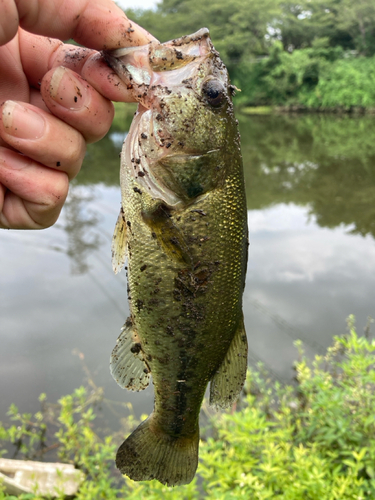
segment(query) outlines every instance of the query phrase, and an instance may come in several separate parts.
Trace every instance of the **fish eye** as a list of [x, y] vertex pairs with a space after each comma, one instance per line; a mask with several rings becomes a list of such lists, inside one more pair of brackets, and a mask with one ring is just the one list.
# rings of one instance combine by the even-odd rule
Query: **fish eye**
[[214, 107], [218, 107], [222, 105], [225, 101], [226, 97], [225, 89], [222, 83], [218, 80], [214, 79], [210, 79], [204, 83], [202, 89], [207, 101], [210, 105]]

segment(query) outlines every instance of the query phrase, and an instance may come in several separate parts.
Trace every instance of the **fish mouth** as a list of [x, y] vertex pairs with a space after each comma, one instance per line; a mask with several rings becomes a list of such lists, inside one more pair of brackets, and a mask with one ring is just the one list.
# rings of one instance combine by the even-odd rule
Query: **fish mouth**
[[102, 51], [102, 56], [107, 64], [119, 77], [125, 84], [129, 90], [134, 90], [133, 96], [136, 101], [142, 102], [139, 92], [141, 86], [160, 85], [169, 85], [180, 84], [184, 77], [184, 71], [190, 74], [189, 63], [211, 55], [213, 49], [208, 28], [202, 28], [195, 33], [163, 43], [154, 42], [141, 46]]
[[[147, 48], [148, 55], [154, 52], [150, 59], [150, 64], [154, 66], [159, 66], [164, 67], [166, 63], [173, 63], [174, 68], [169, 69], [174, 69], [179, 66], [179, 61], [190, 62], [185, 60], [192, 56], [194, 57], [206, 54], [205, 45], [210, 51], [212, 47], [209, 30], [206, 28], [203, 28], [190, 35], [183, 36], [163, 43], [153, 41], [146, 45], [133, 47], [126, 47], [110, 50], [102, 50], [102, 56], [107, 63], [113, 70], [116, 63], [116, 59], [121, 59], [127, 56], [132, 55]], [[158, 48], [162, 50], [166, 48], [174, 49], [171, 51], [157, 53]], [[170, 58], [165, 59], [166, 55]]]
[[[212, 159], [220, 150], [200, 151], [193, 147], [181, 150], [173, 140], [168, 140], [162, 131], [163, 127], [153, 120], [163, 115], [162, 111], [153, 113], [158, 107], [157, 102], [160, 97], [170, 95], [177, 88], [179, 92], [196, 93], [195, 87], [198, 76], [193, 66], [199, 67], [206, 58], [216, 57], [207, 28], [202, 28], [195, 33], [163, 43], [154, 42], [138, 47], [131, 47], [102, 52], [105, 61], [119, 77], [131, 93], [135, 101], [139, 103], [138, 110], [126, 140], [126, 145], [123, 152], [130, 174], [151, 197], [162, 200], [168, 207], [177, 208], [191, 202], [189, 187], [174, 180], [185, 166], [194, 172], [195, 177], [199, 178], [199, 166], [203, 166], [206, 159], [210, 164]], [[155, 147], [148, 147], [142, 139], [152, 136]], [[191, 194], [199, 191], [198, 187], [191, 190]], [[207, 191], [203, 185], [202, 192]]]

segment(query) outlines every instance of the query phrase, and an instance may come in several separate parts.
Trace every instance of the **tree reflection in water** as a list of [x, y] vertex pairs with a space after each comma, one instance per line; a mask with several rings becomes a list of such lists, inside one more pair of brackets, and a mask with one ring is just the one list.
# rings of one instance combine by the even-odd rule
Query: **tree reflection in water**
[[99, 249], [101, 242], [100, 236], [97, 231], [97, 227], [99, 220], [98, 214], [91, 209], [87, 210], [87, 206], [95, 197], [93, 188], [81, 187], [76, 184], [72, 184], [64, 208], [62, 222], [59, 223], [59, 227], [65, 231], [67, 235], [67, 245], [66, 249], [62, 250], [70, 258], [71, 270], [71, 274], [85, 274], [89, 269], [87, 261], [89, 254], [93, 251]]
[[342, 225], [346, 226], [351, 233], [375, 237], [375, 116], [360, 116], [313, 114], [306, 115], [280, 115], [240, 117], [241, 138], [245, 169], [248, 209], [262, 209], [281, 203], [291, 203], [309, 207], [309, 214], [314, 217], [319, 226], [333, 229]]

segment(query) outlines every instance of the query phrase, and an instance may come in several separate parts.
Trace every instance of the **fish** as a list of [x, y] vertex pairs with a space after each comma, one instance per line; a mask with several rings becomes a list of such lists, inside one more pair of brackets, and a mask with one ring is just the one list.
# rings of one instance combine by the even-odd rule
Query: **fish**
[[210, 382], [209, 403], [216, 408], [230, 408], [239, 396], [246, 377], [248, 349], [242, 307], [248, 249], [247, 214], [243, 170], [238, 124], [233, 111], [232, 96], [236, 88], [231, 85], [226, 67], [212, 44], [208, 28], [203, 28], [195, 33], [164, 43], [152, 42], [144, 46], [118, 49], [104, 53], [105, 60], [132, 93], [138, 107], [121, 152], [120, 184], [122, 203], [112, 242], [112, 264], [116, 274], [127, 264], [129, 315], [110, 358], [111, 373], [121, 387], [134, 391], [144, 390], [152, 378], [155, 392], [154, 411], [127, 438], [117, 450], [116, 464], [121, 473], [136, 481], [156, 480], [169, 486], [188, 484], [194, 479], [198, 463], [199, 433], [199, 413], [206, 389]]

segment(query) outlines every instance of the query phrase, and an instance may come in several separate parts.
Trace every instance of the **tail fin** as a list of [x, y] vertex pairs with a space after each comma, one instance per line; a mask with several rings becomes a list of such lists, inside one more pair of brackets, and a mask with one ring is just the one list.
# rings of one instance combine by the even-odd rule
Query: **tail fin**
[[117, 452], [116, 464], [121, 473], [128, 476], [135, 481], [139, 481], [156, 479], [160, 482], [169, 486], [181, 485], [190, 483], [194, 477], [198, 463], [199, 429], [192, 437], [172, 437], [164, 433], [153, 424], [153, 413], [123, 442]]

